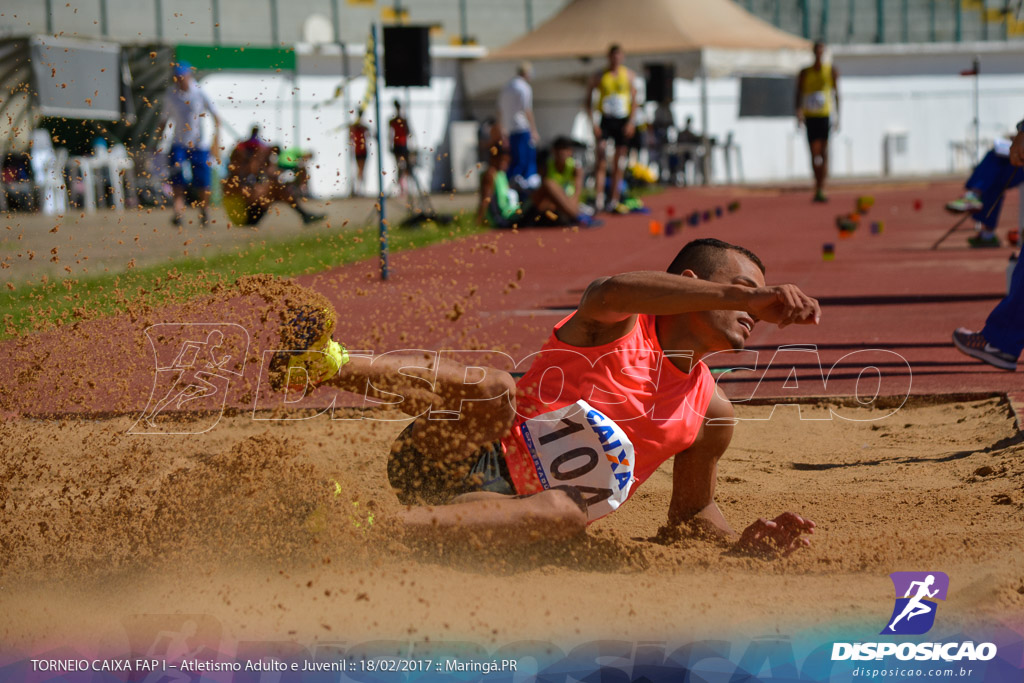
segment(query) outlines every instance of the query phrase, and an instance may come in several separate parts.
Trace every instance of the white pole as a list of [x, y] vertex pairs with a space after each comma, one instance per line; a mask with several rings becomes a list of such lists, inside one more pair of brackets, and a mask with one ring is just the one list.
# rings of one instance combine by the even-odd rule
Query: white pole
[[711, 184], [710, 173], [711, 175], [711, 152], [708, 133], [709, 123], [708, 98], [708, 79], [706, 66], [703, 64], [704, 58], [703, 53], [700, 55], [701, 63], [699, 68], [700, 88], [700, 96], [702, 135], [702, 144], [704, 151], [704, 156], [702, 160], [703, 174], [702, 183], [707, 185]]
[[973, 63], [974, 77], [974, 137], [975, 159], [976, 164], [980, 161], [981, 157], [980, 150], [980, 95], [979, 91], [980, 69], [980, 58], [976, 56]]
[[380, 258], [380, 271], [382, 280], [388, 280], [390, 275], [389, 262], [388, 230], [385, 214], [385, 200], [383, 138], [384, 140], [381, 99], [382, 95], [382, 47], [383, 37], [380, 22], [373, 24], [372, 32], [374, 44], [374, 74], [376, 131], [378, 158], [379, 188], [378, 195]]

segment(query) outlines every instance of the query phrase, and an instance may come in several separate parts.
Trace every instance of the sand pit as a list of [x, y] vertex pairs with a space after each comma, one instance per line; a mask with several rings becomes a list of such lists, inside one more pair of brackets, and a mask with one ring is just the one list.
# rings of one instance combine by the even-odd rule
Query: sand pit
[[[683, 539], [665, 546], [651, 540], [665, 517], [670, 491], [670, 466], [663, 466], [623, 509], [592, 526], [588, 538], [560, 547], [535, 547], [507, 555], [447, 548], [413, 549], [397, 542], [389, 519], [398, 505], [384, 477], [388, 446], [404, 425], [397, 414], [338, 412], [337, 417], [370, 419], [253, 420], [251, 414], [228, 415], [203, 434], [128, 435], [135, 416], [39, 420], [13, 419], [0, 425], [0, 638], [14, 649], [64, 643], [122, 646], [163, 618], [162, 629], [179, 629], [183, 614], [211, 640], [332, 642], [465, 640], [486, 645], [520, 640], [570, 642], [606, 637], [699, 639], [715, 633], [736, 637], [816, 628], [839, 622], [878, 630], [893, 607], [888, 573], [899, 570], [944, 570], [956, 584], [942, 610], [944, 632], [979, 624], [1018, 624], [1024, 609], [1024, 444], [1007, 400], [997, 398], [960, 402], [914, 398], [892, 416], [874, 422], [799, 419], [795, 408], [755, 406], [739, 407], [736, 437], [720, 468], [717, 500], [734, 528], [785, 510], [799, 511], [819, 523], [811, 549], [773, 561], [733, 555], [707, 542]], [[827, 417], [827, 406], [803, 406], [803, 418]]]

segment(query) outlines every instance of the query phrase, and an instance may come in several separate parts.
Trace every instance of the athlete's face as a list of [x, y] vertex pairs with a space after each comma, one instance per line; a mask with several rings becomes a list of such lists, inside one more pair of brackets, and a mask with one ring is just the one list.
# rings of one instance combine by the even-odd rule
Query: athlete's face
[[[743, 349], [757, 321], [747, 312], [726, 310], [716, 310], [698, 314], [704, 324], [703, 332], [707, 337], [705, 343], [710, 351], [731, 349], [736, 350]], [[765, 286], [764, 277], [759, 268], [750, 260], [738, 252], [729, 250], [722, 265], [709, 279], [715, 282], [753, 288]]]
[[614, 50], [609, 53], [609, 66], [614, 70], [619, 68], [623, 64], [624, 54], [622, 50]]

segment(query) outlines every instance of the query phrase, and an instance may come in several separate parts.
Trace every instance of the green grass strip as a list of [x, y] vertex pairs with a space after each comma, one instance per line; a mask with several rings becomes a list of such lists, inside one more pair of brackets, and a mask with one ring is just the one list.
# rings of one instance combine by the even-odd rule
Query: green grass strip
[[[218, 283], [227, 284], [244, 275], [263, 273], [287, 277], [315, 273], [342, 265], [379, 258], [379, 238], [377, 226], [334, 232], [317, 232], [282, 240], [253, 239], [242, 245], [235, 245], [206, 256], [180, 259], [119, 272], [57, 279], [44, 278], [40, 283], [20, 285], [0, 293], [0, 305], [4, 324], [0, 339], [74, 322], [79, 319], [118, 314], [143, 305], [152, 306], [209, 294], [212, 286]], [[389, 248], [392, 253], [423, 247], [486, 232], [486, 228], [476, 225], [472, 215], [464, 214], [448, 225], [425, 223], [414, 229], [389, 229]]]

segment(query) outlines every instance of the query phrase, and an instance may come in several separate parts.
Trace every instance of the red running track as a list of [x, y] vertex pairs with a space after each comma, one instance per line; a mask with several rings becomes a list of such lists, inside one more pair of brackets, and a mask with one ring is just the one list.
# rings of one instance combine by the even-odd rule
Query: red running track
[[[710, 364], [754, 368], [725, 374], [722, 384], [733, 398], [819, 395], [860, 396], [972, 392], [1022, 392], [1022, 375], [996, 369], [959, 354], [950, 343], [951, 332], [959, 325], [980, 329], [988, 313], [1005, 293], [1005, 270], [1011, 249], [969, 249], [967, 224], [935, 251], [929, 248], [956, 221], [942, 206], [960, 191], [955, 182], [837, 188], [826, 205], [810, 204], [807, 193], [729, 188], [674, 189], [647, 199], [653, 214], [606, 218], [604, 227], [590, 230], [535, 230], [500, 232], [392, 257], [393, 278], [387, 284], [376, 281], [376, 264], [366, 263], [300, 279], [327, 294], [341, 306], [350, 327], [339, 332], [377, 351], [402, 348], [453, 349], [485, 348], [503, 351], [518, 360], [541, 346], [552, 326], [575, 305], [583, 288], [596, 277], [636, 269], [663, 269], [689, 239], [711, 236], [749, 247], [768, 264], [768, 282], [793, 282], [823, 302], [821, 326], [779, 329], [761, 322], [750, 339], [750, 353], [722, 355]], [[666, 238], [649, 235], [649, 220], [665, 221], [670, 206], [676, 216], [723, 207], [736, 198], [742, 208]], [[871, 194], [876, 201], [851, 239], [838, 239], [835, 215], [852, 211], [857, 195]], [[1017, 194], [1012, 192], [1004, 209], [1003, 226], [1016, 227]], [[835, 260], [823, 261], [822, 249], [825, 242], [835, 243]], [[870, 222], [883, 221], [884, 232], [872, 235]], [[782, 349], [797, 344], [811, 350]]]
[[[465, 359], [510, 368], [540, 347], [555, 322], [572, 310], [585, 286], [596, 277], [632, 270], [665, 268], [679, 248], [692, 238], [712, 236], [749, 247], [766, 262], [769, 282], [794, 282], [824, 303], [821, 326], [779, 329], [759, 323], [750, 339], [750, 352], [717, 356], [711, 365], [744, 368], [722, 375], [722, 386], [734, 400], [747, 397], [884, 395], [1024, 392], [1022, 375], [996, 369], [961, 355], [950, 344], [951, 331], [961, 324], [978, 329], [1005, 291], [1005, 268], [1011, 249], [969, 250], [965, 231], [954, 235], [936, 252], [928, 248], [954, 221], [941, 207], [960, 190], [954, 183], [835, 189], [827, 206], [810, 204], [807, 193], [730, 188], [674, 189], [649, 198], [652, 216], [607, 217], [603, 228], [582, 231], [558, 229], [495, 232], [456, 242], [392, 256], [393, 279], [382, 284], [374, 261], [298, 278], [329, 297], [340, 313], [337, 337], [354, 350], [491, 350]], [[154, 356], [141, 331], [155, 322], [198, 322], [230, 320], [227, 310], [182, 314], [181, 306], [86, 322], [51, 333], [0, 343], [0, 413], [141, 411], [154, 388]], [[649, 235], [649, 220], [664, 220], [670, 206], [678, 216], [725, 206], [736, 198], [742, 208], [669, 237]], [[834, 216], [852, 210], [856, 195], [872, 193], [877, 202], [852, 238], [839, 241]], [[251, 408], [260, 365], [252, 361], [225, 392], [228, 405]], [[1002, 224], [1013, 226], [1017, 212], [1017, 194], [1011, 193]], [[836, 260], [822, 261], [822, 244], [835, 243]], [[867, 225], [874, 220], [884, 220], [884, 233], [872, 236]], [[274, 402], [262, 389], [255, 394], [260, 401]], [[97, 381], [96, 370], [109, 370], [110, 377]], [[318, 391], [313, 404], [331, 398]], [[253, 330], [253, 339], [274, 330]]]

